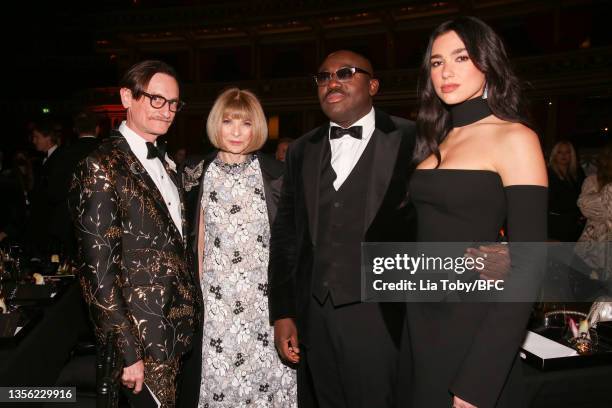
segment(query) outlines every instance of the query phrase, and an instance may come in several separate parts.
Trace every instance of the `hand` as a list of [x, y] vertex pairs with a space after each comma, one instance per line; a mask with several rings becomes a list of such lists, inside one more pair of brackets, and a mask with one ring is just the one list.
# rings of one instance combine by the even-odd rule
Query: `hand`
[[283, 318], [275, 321], [274, 324], [274, 337], [275, 345], [280, 354], [281, 358], [286, 361], [294, 364], [298, 363], [300, 359], [297, 333], [297, 329], [292, 318]]
[[121, 379], [123, 385], [128, 388], [134, 388], [133, 393], [138, 394], [142, 390], [142, 386], [144, 381], [144, 364], [142, 360], [138, 360], [138, 361], [130, 366], [123, 368], [123, 373]]
[[468, 248], [466, 252], [466, 256], [474, 258], [484, 258], [484, 269], [480, 275], [482, 279], [501, 280], [505, 279], [507, 276], [511, 265], [508, 245], [504, 244], [491, 244], [493, 245], [481, 246], [477, 248]]
[[455, 395], [453, 399], [453, 403], [452, 407], [455, 408], [477, 408], [476, 406], [469, 403], [463, 400], [457, 396]]

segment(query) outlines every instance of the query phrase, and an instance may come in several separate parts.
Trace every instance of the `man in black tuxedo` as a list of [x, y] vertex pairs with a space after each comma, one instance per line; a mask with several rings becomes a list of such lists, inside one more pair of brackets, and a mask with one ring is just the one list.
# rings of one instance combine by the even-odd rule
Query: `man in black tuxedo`
[[65, 202], [67, 198], [68, 183], [65, 168], [65, 152], [63, 147], [59, 146], [57, 133], [53, 128], [52, 122], [43, 120], [33, 124], [31, 140], [36, 150], [44, 154], [43, 160], [36, 177], [32, 194], [32, 206], [27, 235], [31, 253], [36, 257], [46, 257], [61, 250], [64, 236], [62, 233], [70, 228], [70, 218], [65, 219]]
[[321, 108], [330, 121], [304, 135], [290, 146], [286, 158], [286, 170], [277, 217], [272, 230], [269, 277], [270, 291], [270, 317], [275, 327], [275, 342], [283, 358], [298, 365], [300, 407], [385, 408], [394, 405], [398, 350], [403, 320], [403, 309], [395, 304], [361, 303], [360, 244], [364, 241], [409, 241], [412, 228], [405, 215], [402, 203], [405, 197], [415, 139], [414, 122], [388, 115], [372, 106], [372, 99], [380, 88], [370, 62], [361, 55], [348, 51], [338, 51], [327, 56], [315, 77]]
[[100, 129], [96, 115], [90, 111], [83, 111], [74, 116], [74, 130], [78, 135], [78, 139], [69, 147], [67, 152], [73, 172], [78, 163], [89, 155], [94, 150], [99, 146], [100, 142], [98, 138]]

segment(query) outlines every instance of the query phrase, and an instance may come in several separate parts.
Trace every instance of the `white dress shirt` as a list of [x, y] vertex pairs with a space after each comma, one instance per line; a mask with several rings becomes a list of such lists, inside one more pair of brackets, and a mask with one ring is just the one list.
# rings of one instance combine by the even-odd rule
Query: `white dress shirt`
[[[363, 153], [375, 129], [375, 118], [374, 107], [368, 113], [351, 126], [362, 126], [362, 139], [356, 139], [348, 134], [336, 139], [330, 139], [331, 155], [331, 165], [337, 176], [333, 183], [336, 192], [348, 177]], [[334, 122], [330, 122], [330, 133], [332, 126], [342, 127]]]
[[[146, 140], [140, 136], [127, 126], [124, 120], [118, 130], [124, 136], [132, 151], [136, 156], [152, 179], [163, 198], [171, 216], [181, 236], [183, 235], [180, 199], [177, 187], [170, 178], [163, 165], [157, 158], [153, 159], [147, 159], [148, 150], [146, 144]], [[166, 154], [165, 159], [171, 169], [176, 170], [176, 165]]]
[[49, 157], [56, 151], [58, 147], [57, 143], [47, 150], [46, 155], [44, 158], [42, 163], [45, 164]]

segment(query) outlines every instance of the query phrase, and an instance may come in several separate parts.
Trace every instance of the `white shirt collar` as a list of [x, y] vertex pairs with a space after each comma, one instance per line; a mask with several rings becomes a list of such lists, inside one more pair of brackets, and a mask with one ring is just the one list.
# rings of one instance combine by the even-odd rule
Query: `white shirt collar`
[[120, 133], [124, 136], [130, 147], [132, 151], [139, 159], [141, 161], [147, 160], [147, 153], [148, 151], [146, 145], [147, 141], [127, 126], [126, 121], [122, 121], [122, 122], [118, 129]]
[[[119, 126], [118, 131], [124, 136], [130, 147], [133, 152], [142, 163], [149, 159], [147, 159], [148, 150], [146, 146], [146, 140], [131, 129], [127, 126], [126, 121], [122, 121], [121, 125]], [[176, 171], [176, 165], [169, 157], [166, 152], [165, 160], [169, 165], [172, 170]], [[154, 144], [157, 145], [156, 141]]]
[[[375, 112], [373, 106], [370, 111], [365, 115], [357, 121], [350, 126], [362, 126], [362, 140], [367, 141], [371, 136], [375, 127]], [[338, 124], [330, 120], [330, 130], [332, 126], [343, 127]]]
[[56, 144], [54, 145], [50, 148], [47, 150], [47, 154], [46, 156], [47, 158], [51, 156], [56, 149], [57, 151], [58, 145]]

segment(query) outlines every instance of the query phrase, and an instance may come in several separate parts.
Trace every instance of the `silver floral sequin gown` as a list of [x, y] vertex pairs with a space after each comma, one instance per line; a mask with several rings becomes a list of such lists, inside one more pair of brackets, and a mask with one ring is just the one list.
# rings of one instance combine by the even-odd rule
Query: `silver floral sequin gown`
[[267, 270], [269, 255], [270, 229], [260, 166], [255, 156], [250, 156], [244, 163], [229, 165], [216, 158], [206, 170], [202, 200], [205, 224], [205, 246], [203, 261], [203, 274], [201, 284], [204, 300], [204, 324], [202, 366], [202, 377], [199, 407], [204, 408], [271, 407], [287, 408], [296, 407], [296, 382], [295, 371], [282, 363], [274, 347], [273, 332], [268, 319], [268, 297]]

